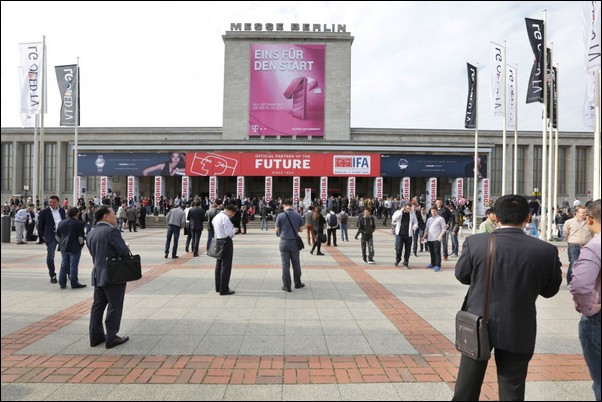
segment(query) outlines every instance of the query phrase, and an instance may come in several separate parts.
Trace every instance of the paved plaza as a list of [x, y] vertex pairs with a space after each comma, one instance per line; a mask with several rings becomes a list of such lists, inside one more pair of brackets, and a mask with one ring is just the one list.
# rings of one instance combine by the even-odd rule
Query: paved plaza
[[[428, 252], [411, 258], [409, 271], [394, 267], [394, 238], [384, 225], [375, 234], [375, 266], [362, 263], [359, 240], [354, 240], [355, 229], [350, 230], [350, 242], [338, 242], [338, 247], [323, 247], [324, 256], [311, 255], [307, 247], [301, 253], [304, 288], [283, 293], [278, 242], [271, 221], [268, 233], [254, 227], [234, 238], [234, 260], [230, 287], [236, 294], [222, 297], [214, 291], [214, 259], [205, 256], [206, 231], [202, 234], [200, 258], [185, 252], [185, 237], [180, 237], [178, 259], [164, 259], [165, 228], [155, 228], [123, 233], [133, 253], [142, 255], [143, 279], [128, 284], [120, 335], [130, 336], [130, 342], [112, 349], [89, 346], [88, 325], [93, 289], [90, 285], [91, 259], [87, 249], [83, 249], [79, 278], [86, 288], [74, 290], [49, 283], [45, 246], [36, 244], [16, 245], [14, 241], [2, 244], [1, 271], [2, 400], [451, 400], [460, 357], [454, 346], [454, 321], [467, 289], [454, 278], [455, 259], [450, 258], [438, 273], [424, 267], [429, 263]], [[538, 298], [538, 333], [534, 359], [530, 363], [526, 396], [527, 400], [594, 400], [589, 375], [583, 360], [577, 330], [580, 316], [574, 309], [570, 293], [564, 284], [553, 299]], [[498, 399], [494, 362], [491, 360], [480, 399]], [[558, 243], [565, 273], [567, 264], [565, 243]], [[57, 271], [61, 261], [57, 252]]]

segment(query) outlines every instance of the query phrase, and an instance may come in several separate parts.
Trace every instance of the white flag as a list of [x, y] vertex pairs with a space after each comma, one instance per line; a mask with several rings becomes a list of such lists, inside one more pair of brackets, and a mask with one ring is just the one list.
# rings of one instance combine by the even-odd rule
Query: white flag
[[516, 73], [515, 68], [509, 65], [506, 65], [506, 121], [508, 129], [515, 129], [515, 116], [516, 94], [517, 90], [516, 81]]
[[503, 85], [504, 80], [503, 73], [503, 67], [505, 63], [504, 59], [504, 47], [493, 42], [490, 42], [491, 60], [491, 69], [492, 73], [491, 78], [491, 89], [492, 111], [494, 116], [503, 116], [503, 92], [504, 88]]
[[43, 61], [44, 59], [44, 46], [42, 42], [37, 42], [33, 43], [19, 43], [21, 66], [20, 82], [21, 94], [21, 107], [20, 112], [30, 115], [40, 114], [42, 111], [42, 92], [47, 93], [47, 91], [42, 91], [42, 85], [46, 85], [43, 79], [44, 71]]
[[583, 1], [584, 27], [585, 57], [586, 71], [599, 70], [601, 66], [602, 51], [600, 33], [601, 35], [600, 7], [601, 1]]

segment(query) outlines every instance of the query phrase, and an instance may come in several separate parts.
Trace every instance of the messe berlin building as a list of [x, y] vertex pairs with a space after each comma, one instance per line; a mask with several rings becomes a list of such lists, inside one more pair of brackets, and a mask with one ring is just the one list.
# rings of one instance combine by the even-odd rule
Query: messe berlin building
[[[225, 48], [223, 127], [204, 127], [78, 128], [77, 176], [74, 171], [74, 127], [44, 128], [43, 146], [36, 153], [33, 128], [2, 128], [1, 192], [4, 201], [14, 194], [32, 194], [37, 175], [40, 182], [38, 194], [72, 198], [73, 193], [86, 198], [116, 194], [130, 198], [191, 197], [195, 195], [221, 197], [226, 194], [238, 196], [290, 197], [299, 202], [308, 197], [326, 199], [329, 195], [410, 197], [423, 194], [428, 204], [433, 198], [473, 198], [474, 150], [474, 130], [350, 128], [351, 50], [353, 38], [343, 25], [291, 24], [290, 30], [279, 24], [234, 24], [223, 36]], [[593, 133], [560, 131], [558, 157], [558, 201], [591, 198], [593, 163]], [[484, 205], [502, 194], [502, 177], [506, 183], [505, 194], [513, 191], [514, 132], [507, 133], [506, 172], [502, 170], [502, 130], [479, 130], [477, 200]], [[530, 197], [541, 187], [542, 132], [518, 131], [517, 192]], [[33, 174], [38, 165], [39, 175]]]

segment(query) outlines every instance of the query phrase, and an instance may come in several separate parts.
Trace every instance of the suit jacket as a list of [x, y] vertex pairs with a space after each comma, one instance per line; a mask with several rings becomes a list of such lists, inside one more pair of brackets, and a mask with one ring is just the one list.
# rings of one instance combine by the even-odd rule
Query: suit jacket
[[[534, 351], [536, 335], [536, 300], [539, 295], [548, 298], [554, 296], [558, 291], [562, 281], [561, 265], [557, 247], [539, 239], [527, 235], [519, 228], [501, 228], [494, 231], [491, 235], [495, 236], [495, 248], [492, 275], [492, 286], [489, 293], [489, 334], [492, 347], [516, 353], [530, 353]], [[467, 237], [464, 243], [462, 253], [456, 264], [455, 271], [456, 278], [462, 283], [470, 285], [466, 310], [475, 314], [482, 315], [484, 311], [484, 292], [486, 285], [488, 238], [490, 234], [484, 233]]]
[[205, 217], [206, 213], [205, 210], [195, 206], [188, 211], [188, 215], [187, 217], [190, 223], [190, 229], [194, 230], [203, 231], [203, 222], [205, 221]]
[[88, 249], [92, 257], [93, 263], [92, 277], [91, 282], [93, 286], [100, 287], [106, 286], [108, 281], [107, 268], [107, 258], [111, 258], [119, 256], [128, 256], [130, 251], [119, 230], [106, 222], [98, 222], [95, 228], [89, 234], [87, 241]]
[[[50, 207], [46, 207], [39, 213], [38, 220], [38, 233], [42, 235], [46, 242], [53, 240], [55, 240], [56, 224]], [[62, 220], [66, 219], [66, 213], [64, 209], [59, 207], [58, 209]]]
[[75, 218], [69, 218], [61, 221], [57, 226], [55, 238], [60, 245], [60, 249], [62, 252], [81, 253], [81, 250], [84, 244], [85, 236], [85, 227], [83, 222]]

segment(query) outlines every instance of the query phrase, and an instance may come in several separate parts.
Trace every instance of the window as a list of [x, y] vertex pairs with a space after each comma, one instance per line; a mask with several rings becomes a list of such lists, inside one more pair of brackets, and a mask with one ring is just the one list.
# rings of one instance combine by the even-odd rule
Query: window
[[[33, 173], [34, 169], [33, 164], [33, 154], [34, 148], [32, 143], [23, 143], [22, 146], [22, 156], [23, 154], [22, 164], [21, 168], [23, 173], [22, 180], [22, 189], [25, 189], [25, 185], [31, 190], [33, 190]], [[19, 188], [16, 190], [20, 192]]]
[[44, 148], [46, 149], [44, 154], [45, 158], [44, 171], [44, 192], [50, 192], [54, 193], [58, 191], [56, 187], [56, 170], [57, 168], [56, 163], [57, 157], [56, 153], [57, 151], [57, 147], [56, 143], [47, 143]]
[[13, 151], [13, 143], [1, 143], [1, 152], [2, 164], [0, 181], [1, 185], [2, 192], [8, 193], [12, 192], [14, 178], [13, 175], [14, 158]]
[[496, 145], [493, 150], [492, 155], [492, 160], [491, 175], [492, 173], [491, 181], [492, 185], [490, 190], [492, 194], [501, 194], [503, 189], [502, 188], [502, 175], [505, 173], [502, 171], [503, 153], [503, 147], [500, 145]]
[[526, 146], [519, 146], [517, 150], [518, 153], [517, 158], [517, 193], [520, 194], [531, 195], [526, 193], [525, 184], [525, 160]]
[[558, 194], [566, 194], [566, 153], [567, 147], [558, 147], [558, 185], [557, 190], [558, 188]]
[[576, 162], [575, 170], [576, 175], [575, 190], [576, 194], [587, 194], [587, 171], [586, 167], [587, 159], [587, 147], [576, 147]]
[[74, 174], [73, 169], [74, 168], [73, 163], [73, 144], [66, 144], [66, 155], [65, 176], [64, 180], [65, 186], [64, 191], [68, 193], [72, 193], [74, 188], [73, 185], [73, 178]]

